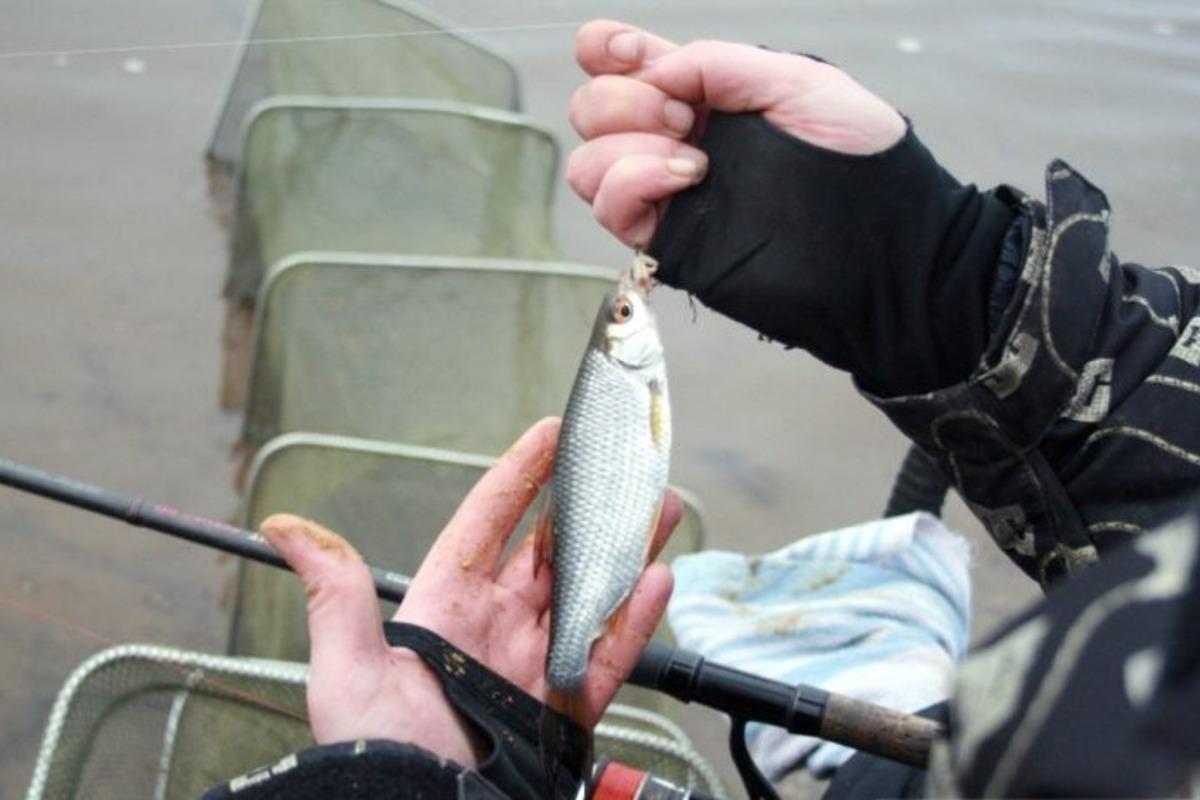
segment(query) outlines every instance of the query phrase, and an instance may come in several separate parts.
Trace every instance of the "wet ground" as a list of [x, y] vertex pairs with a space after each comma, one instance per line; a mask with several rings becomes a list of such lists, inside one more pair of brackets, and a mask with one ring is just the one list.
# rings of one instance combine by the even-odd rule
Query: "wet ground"
[[[85, 3], [80, 0], [5, 0], [0, 46], [0, 454], [219, 517], [234, 510], [229, 454], [238, 420], [216, 410], [224, 239], [208, 212], [201, 156], [234, 53], [229, 46], [60, 55], [61, 50], [236, 40], [245, 6], [232, 0]], [[986, 5], [950, 2], [694, 2], [669, 4], [442, 0], [437, 11], [470, 27], [510, 29], [481, 34], [511, 55], [523, 74], [527, 111], [569, 145], [574, 140], [563, 116], [578, 75], [571, 57], [571, 25], [601, 14], [637, 22], [673, 39], [727, 38], [820, 54], [843, 66], [910, 116], [924, 139], [955, 174], [986, 186], [1005, 181], [1040, 194], [1042, 166], [1050, 157], [1063, 156], [1110, 194], [1117, 253], [1153, 264], [1196, 262], [1200, 213], [1200, 11], [1193, 2], [1015, 2]], [[848, 380], [805, 355], [758, 342], [752, 333], [701, 309], [696, 320], [682, 296], [659, 297], [670, 358], [678, 446], [673, 479], [697, 493], [707, 507], [712, 546], [763, 551], [810, 532], [851, 523], [879, 512], [904, 445], [884, 419], [856, 396]], [[207, 552], [6, 491], [0, 500], [0, 799], [22, 794], [53, 694], [75, 664], [108, 642], [148, 641], [219, 651], [226, 632], [222, 592], [233, 565]], [[976, 542], [976, 637], [1035, 596], [1034, 588], [990, 548], [976, 525], [955, 501], [947, 518]], [[629, 257], [592, 222], [586, 209], [566, 189], [559, 195], [558, 237], [573, 260], [617, 265]], [[724, 761], [723, 728], [711, 718], [697, 714], [691, 728], [709, 754]]]

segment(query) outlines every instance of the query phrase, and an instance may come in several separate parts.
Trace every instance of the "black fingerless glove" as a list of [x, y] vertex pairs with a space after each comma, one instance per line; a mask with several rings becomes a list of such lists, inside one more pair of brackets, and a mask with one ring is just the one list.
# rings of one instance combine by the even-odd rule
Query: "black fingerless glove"
[[[489, 754], [472, 770], [441, 758], [414, 745], [381, 740], [346, 742], [310, 748], [209, 791], [203, 800], [262, 800], [285, 797], [295, 800], [331, 800], [357, 798], [457, 797], [461, 800], [506, 798], [574, 797], [582, 776], [573, 771], [588, 746], [587, 734], [566, 717], [553, 712], [524, 691], [430, 631], [413, 625], [387, 622], [384, 631], [389, 645], [411, 649], [441, 678], [446, 699], [470, 723]], [[538, 743], [543, 713], [555, 715], [564, 738], [555, 792], [550, 793]]]
[[657, 276], [664, 283], [691, 292], [707, 305], [788, 346], [802, 347], [832, 366], [850, 371], [862, 387], [881, 397], [925, 391], [962, 381], [975, 368], [987, 342], [989, 293], [1002, 242], [1017, 214], [994, 196], [960, 184], [935, 161], [910, 128], [902, 140], [881, 154], [854, 157], [811, 145], [773, 126], [758, 114], [729, 115], [713, 113], [697, 146], [709, 153], [709, 170], [703, 182], [673, 199], [648, 252], [660, 261]]
[[514, 798], [538, 798], [547, 795], [546, 776], [540, 745], [543, 714], [553, 715], [559, 720], [556, 726], [566, 737], [559, 754], [563, 760], [556, 773], [559, 783], [554, 796], [573, 797], [582, 778], [573, 768], [583, 762], [589, 743], [587, 733], [567, 717], [551, 710], [519, 687], [492, 671], [431, 631], [414, 625], [386, 621], [383, 632], [390, 646], [408, 648], [417, 654], [441, 679], [446, 698], [455, 709], [472, 724], [487, 748], [488, 755], [474, 770]]

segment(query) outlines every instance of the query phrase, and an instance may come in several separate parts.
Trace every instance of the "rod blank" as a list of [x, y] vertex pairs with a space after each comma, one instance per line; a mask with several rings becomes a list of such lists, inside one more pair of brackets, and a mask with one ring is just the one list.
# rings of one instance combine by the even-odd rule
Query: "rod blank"
[[[766, 722], [799, 734], [812, 735], [904, 763], [925, 767], [931, 742], [943, 733], [939, 723], [802, 684], [794, 686], [707, 661], [699, 654], [651, 641], [635, 667], [628, 683], [666, 693], [684, 702], [695, 702], [745, 719]], [[0, 457], [0, 484], [279, 568], [291, 569], [260, 534], [8, 460]], [[368, 566], [378, 597], [398, 603], [402, 601], [411, 579], [398, 573]]]
[[[279, 568], [290, 569], [286, 562], [275, 552], [261, 535], [253, 531], [184, 512], [63, 476], [57, 475], [0, 457], [0, 484], [101, 514], [139, 527], [143, 527]], [[397, 573], [368, 566], [379, 597], [399, 604], [410, 583], [410, 578]]]

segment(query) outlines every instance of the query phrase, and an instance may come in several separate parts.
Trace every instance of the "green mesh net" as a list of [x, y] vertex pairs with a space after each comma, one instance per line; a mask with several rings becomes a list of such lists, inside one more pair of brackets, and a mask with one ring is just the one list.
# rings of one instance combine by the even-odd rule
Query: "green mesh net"
[[279, 266], [265, 285], [256, 328], [257, 341], [243, 438], [251, 447], [289, 431], [315, 431], [494, 455], [503, 452], [537, 418], [562, 412], [600, 301], [615, 278], [611, 271], [577, 265], [468, 259], [299, 256]]
[[[210, 655], [135, 643], [97, 653], [77, 669], [63, 686], [51, 713], [27, 796], [28, 800], [82, 800], [89, 798], [136, 800], [193, 800], [210, 787], [274, 762], [312, 743], [305, 712], [306, 669], [303, 664]], [[711, 767], [695, 752], [686, 736], [669, 722], [641, 711], [613, 706], [597, 730], [596, 750], [680, 784], [720, 795], [721, 788]]]
[[385, 0], [258, 0], [251, 13], [243, 48], [208, 148], [210, 163], [227, 172], [238, 162], [243, 128], [252, 107], [264, 98], [280, 94], [442, 99], [515, 110], [520, 106], [520, 91], [516, 71], [510, 63], [472, 35], [450, 32], [454, 25], [433, 19], [429, 12], [414, 5]]
[[421, 254], [545, 259], [555, 257], [550, 210], [559, 153], [551, 135], [514, 115], [446, 103], [278, 98], [258, 106], [246, 135], [225, 297], [245, 305], [253, 305], [268, 265], [303, 251]]
[[[288, 512], [312, 519], [345, 536], [372, 565], [412, 575], [444, 525], [492, 460], [475, 455], [318, 434], [291, 434], [271, 442], [260, 450], [251, 468], [244, 503], [242, 523], [255, 529], [270, 513]], [[306, 659], [308, 650], [304, 595], [295, 576], [264, 565], [244, 562], [240, 570], [231, 650], [236, 654], [295, 660]], [[684, 515], [662, 556], [663, 561], [702, 548], [704, 536], [702, 514], [695, 500], [687, 493], [676, 489], [684, 500]]]
[[101, 652], [84, 663], [67, 681], [54, 705], [27, 798], [196, 798], [207, 788], [312, 742], [305, 715], [304, 666], [198, 654], [147, 645], [125, 645]]

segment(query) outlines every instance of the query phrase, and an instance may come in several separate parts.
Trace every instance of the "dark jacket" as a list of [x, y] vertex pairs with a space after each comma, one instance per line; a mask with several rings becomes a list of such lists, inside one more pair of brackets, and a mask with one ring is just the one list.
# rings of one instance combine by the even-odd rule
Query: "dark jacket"
[[705, 182], [671, 205], [652, 249], [661, 280], [787, 346], [801, 347], [851, 374], [863, 394], [936, 461], [1003, 550], [1043, 587], [1094, 563], [1100, 553], [1185, 512], [1200, 483], [1200, 406], [1200, 270], [1181, 267], [1154, 269], [1120, 261], [1108, 247], [1109, 206], [1103, 193], [1060, 160], [1047, 169], [1046, 202], [1036, 201], [1006, 187], [986, 194], [960, 184], [938, 165], [911, 130], [901, 142], [879, 156], [855, 157], [826, 152], [779, 131], [757, 115], [713, 116], [701, 145], [712, 154]]
[[[650, 252], [660, 260], [658, 278], [788, 347], [800, 347], [852, 375], [863, 394], [936, 461], [1007, 554], [1044, 588], [1084, 571], [1105, 554], [1190, 509], [1200, 479], [1200, 377], [1200, 270], [1122, 264], [1108, 248], [1109, 207], [1103, 193], [1061, 161], [1048, 168], [1045, 203], [1006, 188], [986, 193], [960, 184], [936, 163], [911, 130], [899, 144], [877, 156], [843, 156], [802, 143], [756, 116], [711, 115], [701, 145], [711, 156], [704, 183], [673, 201]], [[1087, 775], [1097, 719], [1125, 720], [1122, 738], [1106, 731], [1108, 744], [1140, 741], [1147, 706], [1134, 709], [1116, 668], [1079, 672], [1042, 704], [1052, 709], [1086, 678], [1088, 696], [1118, 704], [1072, 714], [1070, 701], [1052, 717], [1067, 725], [1038, 727], [1029, 735], [1051, 742], [1082, 742], [1074, 762], [1004, 756], [1022, 720], [1023, 701], [1034, 702], [1059, 648], [1077, 635], [1092, 601], [1146, 578], [1163, 562], [1124, 547], [1125, 556], [1022, 618], [965, 667], [950, 719], [954, 736], [938, 757], [939, 792], [1103, 790], [1102, 783], [1071, 781]], [[489, 779], [410, 746], [370, 742], [309, 750], [284, 765], [215, 789], [210, 798], [437, 796], [525, 796], [534, 776]], [[1200, 606], [1194, 551], [1164, 606], [1144, 606], [1131, 624], [1107, 627], [1095, 664], [1121, 664], [1140, 648], [1158, 646], [1175, 669], [1157, 672], [1143, 698], [1199, 701], [1193, 677], [1200, 654], [1175, 623], [1184, 608]], [[842, 795], [921, 790], [923, 777], [901, 776], [903, 783], [872, 784], [870, 763], [851, 761]], [[988, 654], [1003, 653], [1012, 676], [1011, 713], [1001, 721], [988, 717], [990, 704], [972, 702], [998, 690]], [[1178, 758], [1143, 782], [1121, 783], [1126, 794], [1164, 786], [1177, 774]], [[1050, 633], [1030, 647], [1019, 644], [1037, 618]], [[1019, 780], [1040, 764], [1057, 782]], [[1186, 537], [1174, 537], [1182, 559], [1189, 552]], [[994, 782], [1002, 764], [1007, 783]]]

